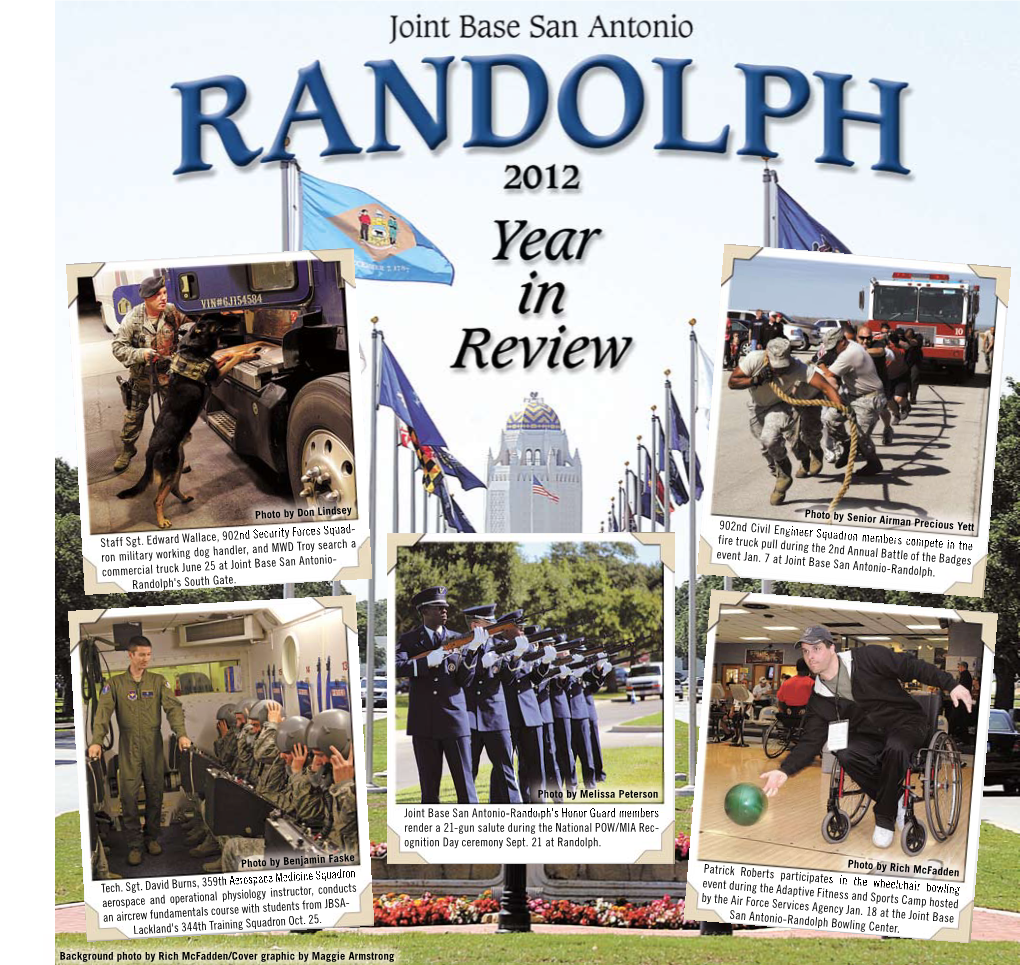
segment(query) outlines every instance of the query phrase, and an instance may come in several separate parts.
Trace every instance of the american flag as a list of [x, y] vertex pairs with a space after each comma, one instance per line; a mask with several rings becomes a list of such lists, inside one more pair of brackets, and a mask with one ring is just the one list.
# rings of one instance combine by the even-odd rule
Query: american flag
[[543, 496], [558, 504], [559, 501], [559, 496], [546, 489], [534, 474], [533, 479], [532, 494]]

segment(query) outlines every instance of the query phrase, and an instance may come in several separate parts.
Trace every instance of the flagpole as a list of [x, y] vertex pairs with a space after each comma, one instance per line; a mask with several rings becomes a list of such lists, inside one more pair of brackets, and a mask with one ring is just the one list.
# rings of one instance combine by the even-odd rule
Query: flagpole
[[768, 165], [768, 160], [764, 158], [765, 162], [765, 167], [762, 177], [764, 188], [764, 208], [763, 243], [765, 247], [771, 247], [771, 172]]
[[[668, 368], [665, 372], [665, 394], [664, 407], [665, 419], [664, 442], [665, 451], [663, 455], [665, 483], [665, 501], [668, 509], [672, 504], [671, 477], [671, 472], [672, 412], [670, 396], [671, 392], [671, 383], [669, 379], [670, 371]], [[667, 511], [664, 518], [664, 531], [669, 532], [671, 528], [671, 513]]]
[[437, 495], [436, 509], [435, 530], [438, 533], [446, 531], [441, 528], [441, 500]]
[[641, 443], [642, 435], [637, 435], [637, 473], [635, 477], [637, 494], [636, 505], [636, 517], [637, 531], [641, 533], [642, 527], [643, 494], [642, 489], [643, 485], [641, 447]]
[[[697, 575], [697, 516], [696, 512], [697, 474], [696, 436], [697, 428], [697, 337], [695, 329], [696, 319], [690, 319], [690, 410], [689, 437], [691, 474], [689, 484], [691, 488], [689, 502], [689, 568], [688, 591], [688, 646], [690, 654], [694, 654], [696, 668], [697, 638], [696, 587]], [[697, 694], [696, 673], [689, 688], [688, 729], [688, 785], [695, 785], [697, 751]]]
[[651, 531], [656, 533], [656, 509], [658, 482], [658, 473], [656, 455], [656, 419], [655, 412], [657, 407], [652, 404], [650, 461], [649, 472], [649, 480], [651, 488], [650, 499]]
[[372, 362], [371, 379], [372, 391], [370, 407], [371, 428], [370, 437], [369, 522], [369, 529], [372, 548], [368, 587], [366, 645], [366, 703], [365, 730], [366, 752], [366, 780], [369, 788], [374, 787], [373, 758], [374, 720], [374, 702], [370, 696], [374, 687], [375, 593], [375, 575], [376, 561], [381, 555], [377, 541], [376, 518], [377, 468], [377, 419], [380, 391], [379, 348], [383, 333], [377, 328], [378, 316], [372, 318]]
[[413, 452], [411, 454], [410, 469], [411, 467], [410, 478], [409, 500], [410, 504], [410, 527], [409, 532], [416, 533], [416, 504], [415, 487], [416, 475], [415, 456]]
[[399, 518], [399, 450], [399, 438], [398, 417], [394, 410], [393, 415], [393, 460], [392, 477], [393, 499], [393, 514], [392, 533], [400, 533]]
[[[281, 194], [282, 236], [282, 251], [292, 251], [292, 242], [290, 212], [290, 190], [289, 167], [291, 162], [284, 159], [281, 163], [281, 180], [282, 190]], [[294, 599], [296, 587], [294, 582], [282, 584], [283, 599]], [[285, 147], [289, 142], [289, 137], [284, 141]], [[332, 592], [337, 593], [336, 583]]]

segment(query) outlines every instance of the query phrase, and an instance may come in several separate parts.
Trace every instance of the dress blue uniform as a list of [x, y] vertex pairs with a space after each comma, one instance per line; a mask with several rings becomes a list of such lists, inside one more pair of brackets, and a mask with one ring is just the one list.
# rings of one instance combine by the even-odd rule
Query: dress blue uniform
[[[439, 803], [442, 763], [445, 756], [456, 791], [458, 803], [477, 803], [471, 764], [471, 723], [465, 693], [473, 678], [473, 665], [458, 651], [453, 651], [437, 666], [429, 668], [425, 659], [415, 660], [416, 655], [436, 648], [451, 635], [443, 626], [431, 631], [423, 625], [402, 635], [397, 642], [395, 653], [396, 675], [410, 679], [407, 733], [412, 739], [421, 790], [421, 804]], [[434, 587], [417, 594], [411, 602], [419, 609], [429, 605], [447, 606], [445, 587]]]
[[552, 705], [552, 679], [547, 676], [540, 681], [537, 687], [537, 695], [543, 719], [542, 738], [543, 757], [545, 777], [544, 787], [551, 797], [562, 799], [563, 795], [561, 778], [556, 756], [554, 717]]
[[574, 757], [571, 751], [571, 722], [569, 698], [567, 692], [567, 679], [556, 675], [549, 682], [550, 698], [554, 720], [553, 732], [556, 761], [561, 781], [567, 790], [573, 792], [577, 785]]
[[541, 735], [544, 722], [535, 686], [541, 679], [543, 671], [537, 662], [522, 663], [518, 660], [510, 660], [512, 676], [503, 686], [513, 742], [518, 756], [518, 770], [519, 786], [526, 802], [537, 803], [542, 801], [541, 793], [545, 780]]
[[598, 782], [604, 782], [607, 778], [603, 763], [599, 733], [598, 717], [594, 695], [602, 686], [611, 668], [605, 673], [601, 672], [596, 664], [583, 678], [585, 699], [588, 707], [588, 723], [595, 776]]
[[[492, 764], [489, 803], [521, 803], [521, 795], [513, 769], [513, 750], [509, 720], [503, 686], [513, 680], [514, 674], [505, 660], [499, 659], [489, 668], [482, 667], [482, 657], [495, 648], [491, 638], [479, 651], [468, 658], [474, 662], [474, 678], [465, 691], [471, 727], [472, 775], [477, 778], [482, 751], [486, 752]], [[468, 608], [462, 611], [471, 620], [482, 620], [492, 623], [495, 618], [495, 604]]]
[[595, 785], [595, 768], [590, 733], [590, 724], [588, 704], [585, 695], [585, 687], [583, 681], [572, 674], [565, 682], [570, 711], [571, 754], [573, 766], [573, 757], [580, 759], [582, 779], [586, 788], [592, 789]]

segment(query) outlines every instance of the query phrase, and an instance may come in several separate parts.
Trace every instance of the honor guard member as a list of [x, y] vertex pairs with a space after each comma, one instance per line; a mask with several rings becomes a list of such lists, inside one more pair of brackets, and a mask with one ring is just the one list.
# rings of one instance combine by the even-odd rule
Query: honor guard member
[[562, 781], [557, 761], [554, 728], [554, 717], [552, 703], [552, 677], [547, 673], [537, 684], [536, 693], [543, 721], [541, 739], [544, 773], [544, 781], [543, 786], [549, 798], [562, 800], [563, 796]]
[[596, 786], [594, 758], [591, 740], [588, 704], [585, 695], [585, 685], [582, 679], [588, 672], [584, 667], [569, 671], [565, 681], [565, 688], [569, 703], [572, 765], [575, 757], [581, 761], [581, 775], [585, 788], [592, 789]]
[[871, 645], [839, 652], [831, 633], [824, 625], [807, 628], [797, 643], [810, 670], [816, 677], [807, 706], [801, 738], [777, 769], [763, 773], [765, 795], [774, 797], [786, 782], [813, 761], [826, 743], [841, 745], [833, 752], [847, 772], [874, 802], [875, 827], [872, 844], [887, 849], [894, 840], [894, 828], [902, 829], [906, 817], [901, 786], [914, 753], [928, 740], [928, 720], [919, 703], [903, 688], [905, 683], [915, 680], [948, 691], [955, 708], [961, 701], [970, 710], [973, 703], [971, 694], [948, 673], [906, 652], [896, 652], [886, 647]]
[[504, 686], [504, 691], [513, 744], [518, 758], [518, 782], [524, 802], [540, 804], [546, 779], [542, 746], [543, 717], [538, 698], [537, 688], [546, 670], [540, 660], [521, 660], [524, 655], [533, 656], [535, 649], [524, 635], [515, 637], [516, 648], [507, 655], [512, 677]]
[[[829, 374], [837, 379], [858, 427], [858, 450], [866, 459], [865, 465], [856, 471], [856, 475], [865, 476], [874, 475], [884, 471], [870, 436], [887, 405], [886, 395], [874, 362], [862, 345], [848, 339], [843, 329], [832, 329], [823, 334], [821, 364]], [[822, 420], [832, 439], [842, 445], [842, 450], [835, 463], [836, 468], [843, 468], [848, 460], [850, 439], [846, 426], [846, 416], [837, 409], [826, 408], [822, 415]], [[815, 372], [810, 384], [823, 388], [833, 388], [821, 372]]]
[[[147, 670], [152, 654], [151, 643], [145, 636], [131, 637], [128, 646], [129, 670], [110, 678], [102, 688], [88, 752], [89, 758], [98, 759], [102, 753], [102, 744], [109, 733], [111, 716], [116, 712], [119, 730], [119, 781], [122, 822], [128, 845], [128, 865], [141, 865], [143, 847], [151, 856], [163, 853], [159, 840], [165, 768], [161, 724], [164, 711], [182, 750], [191, 746], [185, 727], [185, 716], [181, 705], [163, 675]], [[144, 839], [138, 808], [138, 792], [141, 784], [145, 790], [145, 814]]]
[[[521, 803], [521, 795], [513, 769], [513, 750], [503, 685], [512, 681], [513, 675], [509, 662], [496, 653], [494, 642], [489, 637], [475, 656], [474, 678], [465, 691], [468, 712], [471, 719], [472, 777], [477, 780], [483, 748], [491, 763], [489, 803]], [[495, 620], [496, 604], [487, 604], [462, 609], [472, 631], [492, 625]]]
[[[574, 756], [571, 750], [572, 740], [570, 706], [568, 688], [569, 669], [561, 666], [550, 680], [550, 699], [554, 720], [553, 736], [556, 759], [562, 785], [571, 793], [576, 792], [577, 783]], [[566, 643], [566, 634], [557, 634], [556, 643]]]
[[792, 358], [790, 342], [786, 338], [776, 337], [771, 340], [766, 350], [752, 352], [740, 360], [729, 378], [728, 387], [733, 390], [749, 390], [750, 430], [760, 444], [762, 453], [776, 481], [770, 499], [770, 505], [779, 505], [785, 501], [786, 494], [793, 482], [793, 471], [787, 448], [787, 438], [792, 438], [797, 428], [797, 419], [791, 405], [783, 401], [771, 389], [773, 381], [788, 395], [792, 395], [800, 384], [809, 383], [822, 391], [835, 404], [842, 404], [833, 386], [816, 372], [818, 384], [803, 361]]
[[[402, 635], [397, 642], [395, 650], [396, 675], [410, 680], [407, 733], [411, 738], [417, 766], [423, 804], [439, 803], [443, 760], [445, 756], [456, 791], [458, 803], [477, 803], [471, 764], [471, 719], [468, 712], [464, 688], [472, 682], [473, 668], [466, 656], [457, 651], [444, 651], [443, 646], [449, 635], [446, 629], [448, 607], [446, 587], [438, 586], [421, 591], [411, 599], [421, 617], [423, 625]], [[484, 630], [478, 630], [470, 646], [478, 650], [488, 637]], [[413, 659], [419, 654], [427, 654], [421, 659]]]
[[585, 699], [588, 709], [588, 726], [595, 777], [596, 781], [603, 782], [607, 779], [602, 757], [596, 701], [593, 696], [601, 689], [606, 678], [612, 671], [612, 665], [606, 657], [596, 663], [582, 678]]
[[130, 371], [125, 415], [121, 435], [121, 451], [112, 467], [116, 473], [126, 470], [137, 451], [136, 443], [141, 432], [152, 392], [164, 393], [168, 384], [170, 360], [176, 349], [179, 338], [179, 329], [186, 317], [173, 305], [168, 303], [165, 281], [161, 275], [143, 279], [138, 289], [143, 303], [132, 308], [124, 317], [112, 344], [113, 356]]

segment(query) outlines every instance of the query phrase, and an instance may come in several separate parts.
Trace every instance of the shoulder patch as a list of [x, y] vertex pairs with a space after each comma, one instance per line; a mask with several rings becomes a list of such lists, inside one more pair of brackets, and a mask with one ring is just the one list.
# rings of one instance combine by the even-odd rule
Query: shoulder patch
[[164, 686], [168, 689], [170, 689], [170, 685], [169, 680], [164, 680]]
[[101, 691], [101, 695], [104, 695], [110, 692], [110, 683], [105, 683]]

